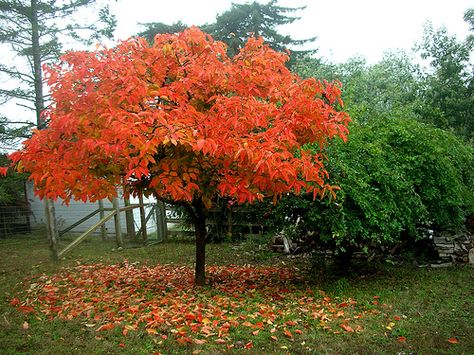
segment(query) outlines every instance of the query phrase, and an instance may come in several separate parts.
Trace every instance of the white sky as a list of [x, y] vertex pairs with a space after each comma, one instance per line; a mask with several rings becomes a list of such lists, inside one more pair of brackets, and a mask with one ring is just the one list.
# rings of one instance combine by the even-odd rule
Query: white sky
[[[301, 39], [318, 36], [315, 46], [319, 49], [319, 55], [336, 62], [343, 62], [349, 58], [358, 55], [366, 57], [371, 64], [379, 61], [384, 51], [395, 49], [411, 49], [416, 41], [421, 41], [424, 24], [428, 21], [432, 22], [435, 28], [445, 26], [450, 34], [454, 34], [463, 40], [468, 32], [468, 26], [463, 20], [464, 11], [474, 6], [474, 0], [341, 0], [337, 1], [323, 0], [280, 0], [278, 4], [291, 7], [308, 6], [305, 10], [299, 12], [300, 20], [284, 28], [281, 32], [286, 32], [296, 39]], [[171, 24], [179, 20], [188, 25], [199, 25], [214, 21], [216, 15], [230, 9], [232, 0], [118, 0], [111, 8], [118, 18], [117, 38], [124, 39], [141, 31], [137, 23], [152, 22], [160, 22]], [[233, 3], [245, 3], [247, 0], [234, 0]]]

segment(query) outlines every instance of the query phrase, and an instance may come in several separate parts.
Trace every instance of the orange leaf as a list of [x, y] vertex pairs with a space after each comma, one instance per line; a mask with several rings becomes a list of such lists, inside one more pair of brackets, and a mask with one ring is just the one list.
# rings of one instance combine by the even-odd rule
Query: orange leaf
[[347, 332], [354, 332], [353, 328], [351, 328], [351, 327], [347, 325], [342, 323], [343, 324], [338, 325]]
[[398, 336], [397, 340], [400, 342], [406, 342], [406, 337], [402, 336]]
[[253, 347], [253, 342], [251, 341], [245, 344], [245, 349], [249, 349]]
[[96, 329], [97, 333], [99, 331], [103, 331], [110, 330], [114, 328], [114, 324], [112, 323], [109, 323], [105, 324]]
[[223, 339], [217, 339], [216, 338], [215, 343], [220, 344], [224, 344], [227, 342]]
[[252, 332], [252, 335], [257, 336], [259, 332], [259, 330], [256, 330]]
[[448, 339], [448, 342], [452, 344], [458, 344], [459, 342], [459, 340], [457, 338], [453, 337], [452, 337]]
[[293, 338], [293, 334], [289, 331], [285, 329], [284, 332], [285, 336], [287, 336], [289, 338]]

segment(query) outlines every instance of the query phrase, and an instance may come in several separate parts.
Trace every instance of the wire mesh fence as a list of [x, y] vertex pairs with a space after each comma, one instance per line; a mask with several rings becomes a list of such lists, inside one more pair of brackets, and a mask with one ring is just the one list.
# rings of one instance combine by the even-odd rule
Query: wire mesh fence
[[31, 213], [28, 207], [29, 206], [17, 204], [19, 205], [0, 205], [0, 238], [5, 238], [13, 235], [31, 233]]

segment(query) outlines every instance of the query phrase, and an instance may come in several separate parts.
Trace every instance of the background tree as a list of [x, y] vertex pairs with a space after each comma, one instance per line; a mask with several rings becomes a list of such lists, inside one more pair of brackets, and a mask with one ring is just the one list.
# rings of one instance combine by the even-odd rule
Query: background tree
[[[230, 56], [235, 55], [245, 43], [248, 38], [252, 36], [261, 36], [268, 45], [273, 49], [277, 51], [285, 51], [294, 47], [314, 42], [316, 38], [312, 38], [301, 40], [292, 39], [289, 35], [283, 35], [277, 31], [278, 26], [292, 23], [301, 18], [293, 15], [296, 11], [305, 10], [305, 6], [301, 7], [285, 7], [277, 5], [277, 0], [272, 0], [265, 4], [261, 4], [255, 1], [251, 3], [239, 4], [233, 3], [231, 9], [217, 16], [214, 23], [203, 26], [203, 30], [209, 33], [216, 39], [225, 42], [228, 46], [228, 52]], [[294, 55], [299, 54], [314, 52], [309, 50], [303, 51], [293, 50]]]
[[[107, 6], [102, 8], [98, 11], [98, 19], [85, 24], [76, 18], [71, 22], [71, 17], [79, 11], [96, 4], [96, 0], [47, 1], [34, 0], [9, 0], [0, 2], [0, 43], [8, 45], [20, 62], [16, 60], [14, 65], [4, 62], [0, 64], [0, 72], [13, 80], [12, 84], [14, 88], [0, 88], [0, 96], [2, 100], [17, 99], [19, 104], [33, 110], [36, 116], [34, 123], [39, 129], [44, 128], [47, 123], [40, 118], [45, 106], [45, 96], [43, 85], [42, 65], [57, 60], [62, 50], [62, 42], [67, 38], [89, 44], [103, 36], [110, 37], [115, 26], [115, 18], [109, 14]], [[17, 117], [12, 121], [28, 121], [21, 117]], [[9, 126], [8, 121], [4, 118], [4, 126]], [[31, 126], [31, 122], [26, 124]]]
[[150, 43], [154, 43], [154, 37], [158, 34], [165, 34], [167, 33], [172, 34], [182, 32], [189, 27], [180, 21], [177, 22], [170, 25], [163, 23], [159, 22], [147, 23], [142, 24], [142, 26], [145, 26], [145, 30], [139, 33], [138, 36], [146, 39]]
[[332, 193], [332, 187], [326, 184], [325, 158], [316, 148], [309, 152], [305, 144], [314, 143], [323, 148], [333, 136], [345, 137], [349, 118], [344, 112], [338, 111], [340, 95], [339, 86], [328, 83], [324, 84], [312, 79], [302, 81], [285, 67], [287, 56], [269, 49], [261, 40], [251, 39], [235, 57], [228, 58], [223, 42], [218, 42], [195, 27], [180, 34], [158, 36], [151, 48], [144, 39], [132, 39], [114, 48], [97, 52], [72, 52], [62, 57], [63, 65], [58, 65], [49, 70], [53, 107], [46, 113], [51, 125], [27, 141], [23, 150], [12, 155], [18, 169], [30, 172], [41, 197], [92, 200], [114, 196], [117, 186], [123, 186], [126, 193], [145, 193], [183, 205], [192, 217], [196, 235], [196, 284], [203, 285], [205, 281], [206, 214], [219, 196], [232, 199], [237, 203], [252, 202], [269, 196], [275, 201], [288, 191], [312, 193], [314, 197]]
[[[284, 35], [278, 32], [278, 26], [289, 24], [301, 19], [293, 14], [306, 8], [304, 7], [285, 7], [277, 5], [277, 0], [272, 0], [265, 4], [262, 4], [255, 1], [243, 4], [232, 4], [231, 9], [217, 16], [214, 23], [203, 25], [199, 27], [204, 31], [212, 35], [215, 39], [226, 43], [228, 47], [228, 54], [231, 56], [236, 55], [249, 38], [254, 36], [258, 37], [261, 36], [268, 45], [273, 49], [277, 51], [282, 51], [291, 50], [291, 62], [293, 63], [296, 57], [306, 54], [315, 53], [316, 49], [308, 50], [298, 50], [297, 47], [315, 42], [316, 37], [312, 38], [300, 40], [295, 40], [288, 35]], [[143, 36], [151, 42], [156, 34], [175, 33], [184, 30], [187, 26], [180, 22], [171, 25], [167, 25], [162, 23], [145, 23], [146, 29], [138, 35]]]
[[420, 108], [419, 113], [426, 122], [431, 122], [442, 129], [451, 129], [468, 140], [474, 139], [474, 74], [470, 59], [474, 44], [471, 40], [460, 41], [454, 36], [450, 35], [445, 27], [435, 30], [430, 24], [425, 29], [424, 37], [419, 49], [423, 59], [428, 60], [432, 71], [425, 74], [422, 93], [422, 100], [423, 104]]
[[421, 76], [420, 69], [405, 52], [387, 52], [379, 63], [368, 65], [366, 59], [359, 57], [351, 58], [346, 63], [336, 64], [307, 56], [298, 60], [293, 68], [301, 77], [316, 77], [329, 80], [339, 80], [342, 84], [342, 96], [346, 109], [352, 118], [362, 123], [391, 117], [410, 118], [420, 118], [416, 111], [420, 104], [419, 92], [421, 87]]

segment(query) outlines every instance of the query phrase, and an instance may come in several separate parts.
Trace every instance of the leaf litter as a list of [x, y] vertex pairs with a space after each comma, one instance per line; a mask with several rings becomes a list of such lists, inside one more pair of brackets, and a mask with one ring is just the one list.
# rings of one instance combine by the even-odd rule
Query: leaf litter
[[353, 334], [363, 332], [363, 318], [376, 316], [391, 317], [373, 305], [365, 306], [352, 299], [331, 298], [324, 291], [314, 290], [297, 277], [297, 272], [289, 267], [221, 266], [207, 266], [208, 287], [198, 288], [194, 286], [193, 269], [185, 266], [167, 265], [146, 266], [126, 261], [120, 264], [112, 265], [101, 264], [83, 265], [67, 268], [56, 274], [31, 277], [18, 295], [9, 303], [26, 314], [34, 314], [42, 319], [78, 320], [87, 328], [99, 333], [117, 328], [125, 338], [133, 332], [143, 332], [164, 341], [175, 341], [182, 344], [200, 344], [213, 343], [232, 347], [237, 338], [248, 332], [248, 338], [244, 348], [253, 346], [252, 338], [265, 336], [271, 342], [285, 337], [289, 342], [311, 330], [320, 329], [336, 334], [342, 333]]

